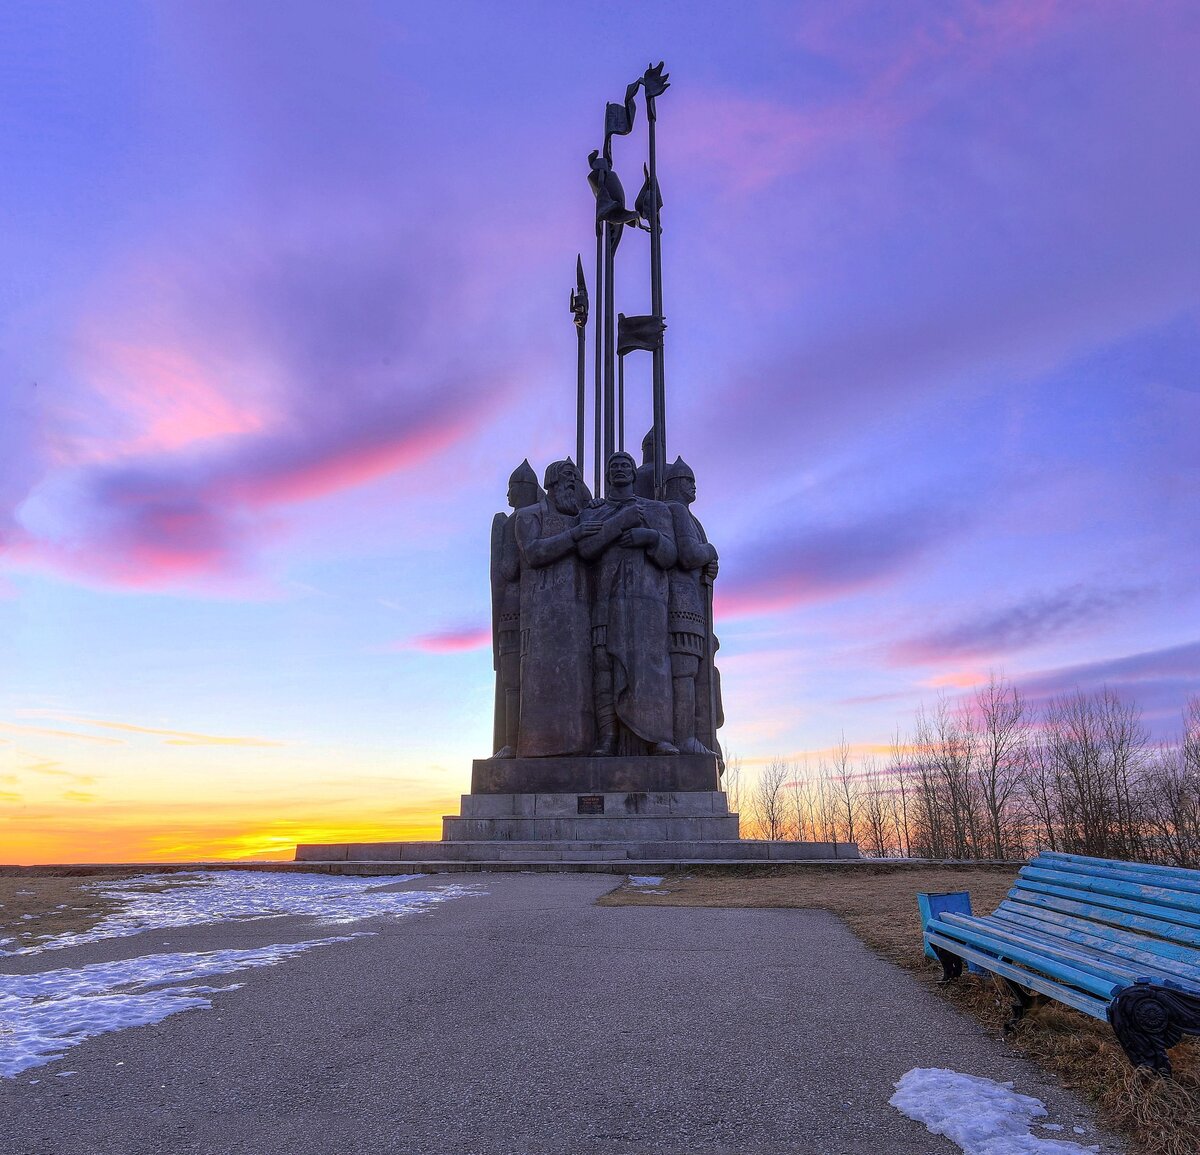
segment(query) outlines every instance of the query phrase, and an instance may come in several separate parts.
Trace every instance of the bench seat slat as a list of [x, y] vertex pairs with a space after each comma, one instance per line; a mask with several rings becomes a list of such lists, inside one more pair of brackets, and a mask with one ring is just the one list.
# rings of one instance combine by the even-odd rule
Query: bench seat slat
[[1008, 895], [1010, 901], [1055, 911], [1080, 917], [1190, 946], [1200, 946], [1200, 932], [1187, 927], [1179, 927], [1160, 919], [1148, 918], [1113, 909], [1102, 908], [1054, 895], [1046, 895], [1014, 888]]
[[1103, 1021], [1106, 1017], [1107, 1001], [1103, 1001], [1052, 981], [1039, 974], [1012, 963], [1003, 961], [976, 948], [946, 937], [934, 931], [926, 931], [926, 938], [929, 942], [993, 972], [1072, 1007], [1092, 1017]]
[[[1040, 857], [1027, 865], [1043, 869], [1051, 869], [1066, 875], [1083, 878], [1099, 877], [1105, 879], [1158, 887], [1180, 894], [1200, 898], [1200, 882], [1187, 878], [1178, 879], [1163, 872], [1168, 868], [1155, 868], [1151, 870], [1126, 870], [1114, 864], [1111, 868], [1089, 867], [1075, 862], [1055, 860], [1045, 861]], [[1200, 872], [1182, 871], [1183, 874], [1192, 875]]]
[[1021, 870], [1019, 886], [1036, 880], [1079, 892], [1083, 897], [1106, 896], [1130, 899], [1155, 907], [1188, 911], [1200, 917], [1200, 895], [1171, 890], [1165, 886], [1101, 877], [1086, 877], [1081, 874], [1029, 865]]
[[1058, 968], [1064, 967], [1090, 974], [1116, 988], [1132, 983], [1142, 972], [1134, 969], [1130, 962], [1117, 955], [1080, 946], [1046, 934], [1028, 926], [1017, 926], [998, 919], [994, 916], [969, 916], [946, 913], [938, 919], [944, 927], [951, 927], [950, 935], [958, 934], [968, 940], [984, 936], [991, 942], [1011, 945], [1033, 952], [1042, 960], [1036, 968], [1051, 976], [1058, 977]]
[[1075, 855], [1054, 851], [1044, 851], [1033, 861], [1041, 865], [1087, 873], [1117, 873], [1123, 876], [1144, 878], [1157, 884], [1180, 890], [1200, 891], [1200, 870], [1129, 862]]
[[985, 953], [985, 957], [1001, 957], [1061, 983], [1069, 985], [1107, 1002], [1124, 983], [1092, 973], [1070, 964], [1049, 959], [1036, 945], [1008, 942], [1009, 936], [997, 935], [984, 928], [972, 927], [969, 931], [949, 924], [940, 918], [929, 923], [927, 933], [932, 931], [947, 939], [975, 947]]
[[1180, 925], [1200, 931], [1200, 914], [1182, 910], [1170, 910], [1168, 920], [1162, 920], [1164, 910], [1132, 899], [1100, 894], [1090, 894], [1085, 897], [1077, 891], [1047, 883], [1019, 879], [1009, 896], [1016, 897], [1021, 892], [1044, 894], [1077, 902], [1084, 901], [1088, 906], [1097, 908], [1098, 914], [1106, 910], [1119, 911], [1149, 919], [1157, 919], [1169, 926]]
[[1076, 941], [1087, 941], [1090, 945], [1123, 953], [1153, 966], [1167, 968], [1173, 973], [1200, 983], [1200, 951], [1180, 945], [1106, 926], [1089, 920], [1012, 902], [1005, 899], [992, 915], [1022, 925], [1034, 922], [1050, 933]]

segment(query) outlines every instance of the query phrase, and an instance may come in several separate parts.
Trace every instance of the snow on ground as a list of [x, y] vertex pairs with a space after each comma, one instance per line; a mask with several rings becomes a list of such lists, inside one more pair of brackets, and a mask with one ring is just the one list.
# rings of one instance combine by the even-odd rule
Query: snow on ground
[[[255, 948], [146, 955], [120, 961], [44, 971], [28, 975], [0, 975], [0, 1079], [63, 1057], [67, 1050], [96, 1035], [130, 1027], [153, 1024], [181, 1011], [210, 1008], [213, 993], [237, 989], [241, 983], [217, 986], [195, 984], [197, 980], [280, 963], [312, 948], [349, 941], [370, 931]], [[451, 884], [418, 891], [394, 891], [379, 888], [420, 876], [374, 878], [238, 871], [156, 875], [92, 884], [120, 906], [88, 931], [55, 936], [39, 943], [0, 954], [26, 955], [155, 930], [293, 915], [307, 917], [321, 924], [347, 924], [374, 917], [412, 914], [449, 899], [486, 894], [483, 888]]]
[[644, 890], [648, 893], [665, 893], [663, 890], [655, 888], [660, 888], [664, 880], [662, 876], [639, 876], [629, 875], [629, 883], [636, 888]]
[[36, 953], [154, 930], [293, 915], [310, 917], [323, 924], [343, 924], [381, 915], [400, 915], [442, 899], [481, 893], [477, 888], [448, 886], [420, 892], [381, 891], [379, 887], [416, 879], [420, 875], [365, 877], [243, 871], [215, 871], [183, 874], [151, 875], [93, 883], [88, 886], [121, 905], [86, 932], [62, 934], [10, 950], [0, 949], [0, 956]]
[[906, 1116], [924, 1124], [931, 1133], [945, 1136], [958, 1145], [966, 1155], [1091, 1155], [1099, 1150], [1099, 1146], [1086, 1146], [1070, 1141], [1033, 1135], [1031, 1127], [1038, 1126], [1046, 1130], [1061, 1130], [1061, 1124], [1035, 1124], [1034, 1120], [1048, 1115], [1040, 1099], [1015, 1093], [1012, 1083], [1000, 1083], [983, 1078], [938, 1068], [917, 1068], [906, 1073], [896, 1085], [897, 1092], [888, 1102]]
[[349, 935], [250, 949], [150, 955], [132, 959], [42, 972], [24, 976], [0, 975], [0, 1077], [13, 1077], [22, 1071], [62, 1058], [66, 1051], [93, 1036], [130, 1027], [157, 1023], [169, 1016], [193, 1008], [211, 1008], [210, 994], [239, 988], [240, 983], [218, 986], [180, 984], [248, 969], [274, 965], [310, 949], [359, 937]]

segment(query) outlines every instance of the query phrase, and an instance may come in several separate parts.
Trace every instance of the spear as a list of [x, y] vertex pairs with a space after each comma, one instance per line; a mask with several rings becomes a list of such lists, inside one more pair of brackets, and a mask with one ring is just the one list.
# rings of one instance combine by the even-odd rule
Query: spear
[[[649, 142], [649, 161], [647, 179], [650, 191], [647, 199], [651, 254], [651, 271], [652, 315], [663, 317], [661, 262], [661, 233], [659, 221], [659, 189], [656, 171], [656, 98], [669, 88], [668, 76], [663, 71], [663, 61], [656, 66], [649, 66], [641, 80], [646, 98]], [[662, 500], [664, 495], [664, 473], [666, 457], [665, 370], [663, 346], [660, 342], [653, 352], [653, 415], [655, 438], [654, 481], [656, 499]]]
[[581, 254], [577, 254], [577, 285], [570, 297], [570, 308], [577, 331], [578, 350], [577, 365], [577, 436], [576, 441], [577, 453], [576, 464], [581, 477], [585, 477], [584, 458], [585, 424], [585, 389], [586, 329], [589, 305], [586, 285], [583, 272]]

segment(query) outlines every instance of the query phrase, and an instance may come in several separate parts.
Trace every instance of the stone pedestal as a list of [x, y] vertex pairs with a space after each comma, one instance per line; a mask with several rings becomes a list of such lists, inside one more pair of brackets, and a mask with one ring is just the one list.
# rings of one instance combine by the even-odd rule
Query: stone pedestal
[[576, 793], [553, 792], [462, 795], [461, 815], [443, 818], [443, 842], [482, 841], [608, 841], [641, 842], [681, 841], [702, 842], [739, 838], [739, 816], [728, 812], [725, 794], [719, 791], [625, 792], [584, 792]]
[[716, 756], [711, 754], [650, 757], [560, 757], [475, 760], [472, 765], [471, 794], [554, 793], [706, 792], [719, 791], [719, 779]]
[[722, 841], [739, 838], [738, 815], [729, 814], [724, 793], [720, 791], [716, 756], [710, 755], [648, 757], [558, 757], [475, 760], [472, 766], [472, 794], [462, 796], [461, 815], [443, 818], [443, 842], [622, 842], [626, 843]]

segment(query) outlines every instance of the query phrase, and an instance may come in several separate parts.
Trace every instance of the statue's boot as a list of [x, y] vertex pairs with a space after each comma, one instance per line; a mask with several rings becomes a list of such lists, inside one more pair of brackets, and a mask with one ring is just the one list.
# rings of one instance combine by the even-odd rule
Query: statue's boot
[[511, 759], [516, 757], [516, 750], [510, 745], [506, 745], [492, 755], [492, 760], [501, 759]]
[[712, 755], [715, 752], [709, 749], [695, 737], [692, 737], [679, 744], [679, 752], [686, 754]]
[[597, 744], [591, 753], [590, 757], [611, 757], [617, 754], [617, 732], [615, 722], [606, 726], [602, 726], [599, 731]]
[[663, 741], [657, 743], [652, 747], [651, 754], [655, 756], [666, 755], [677, 755], [681, 752], [677, 747], [668, 742]]

